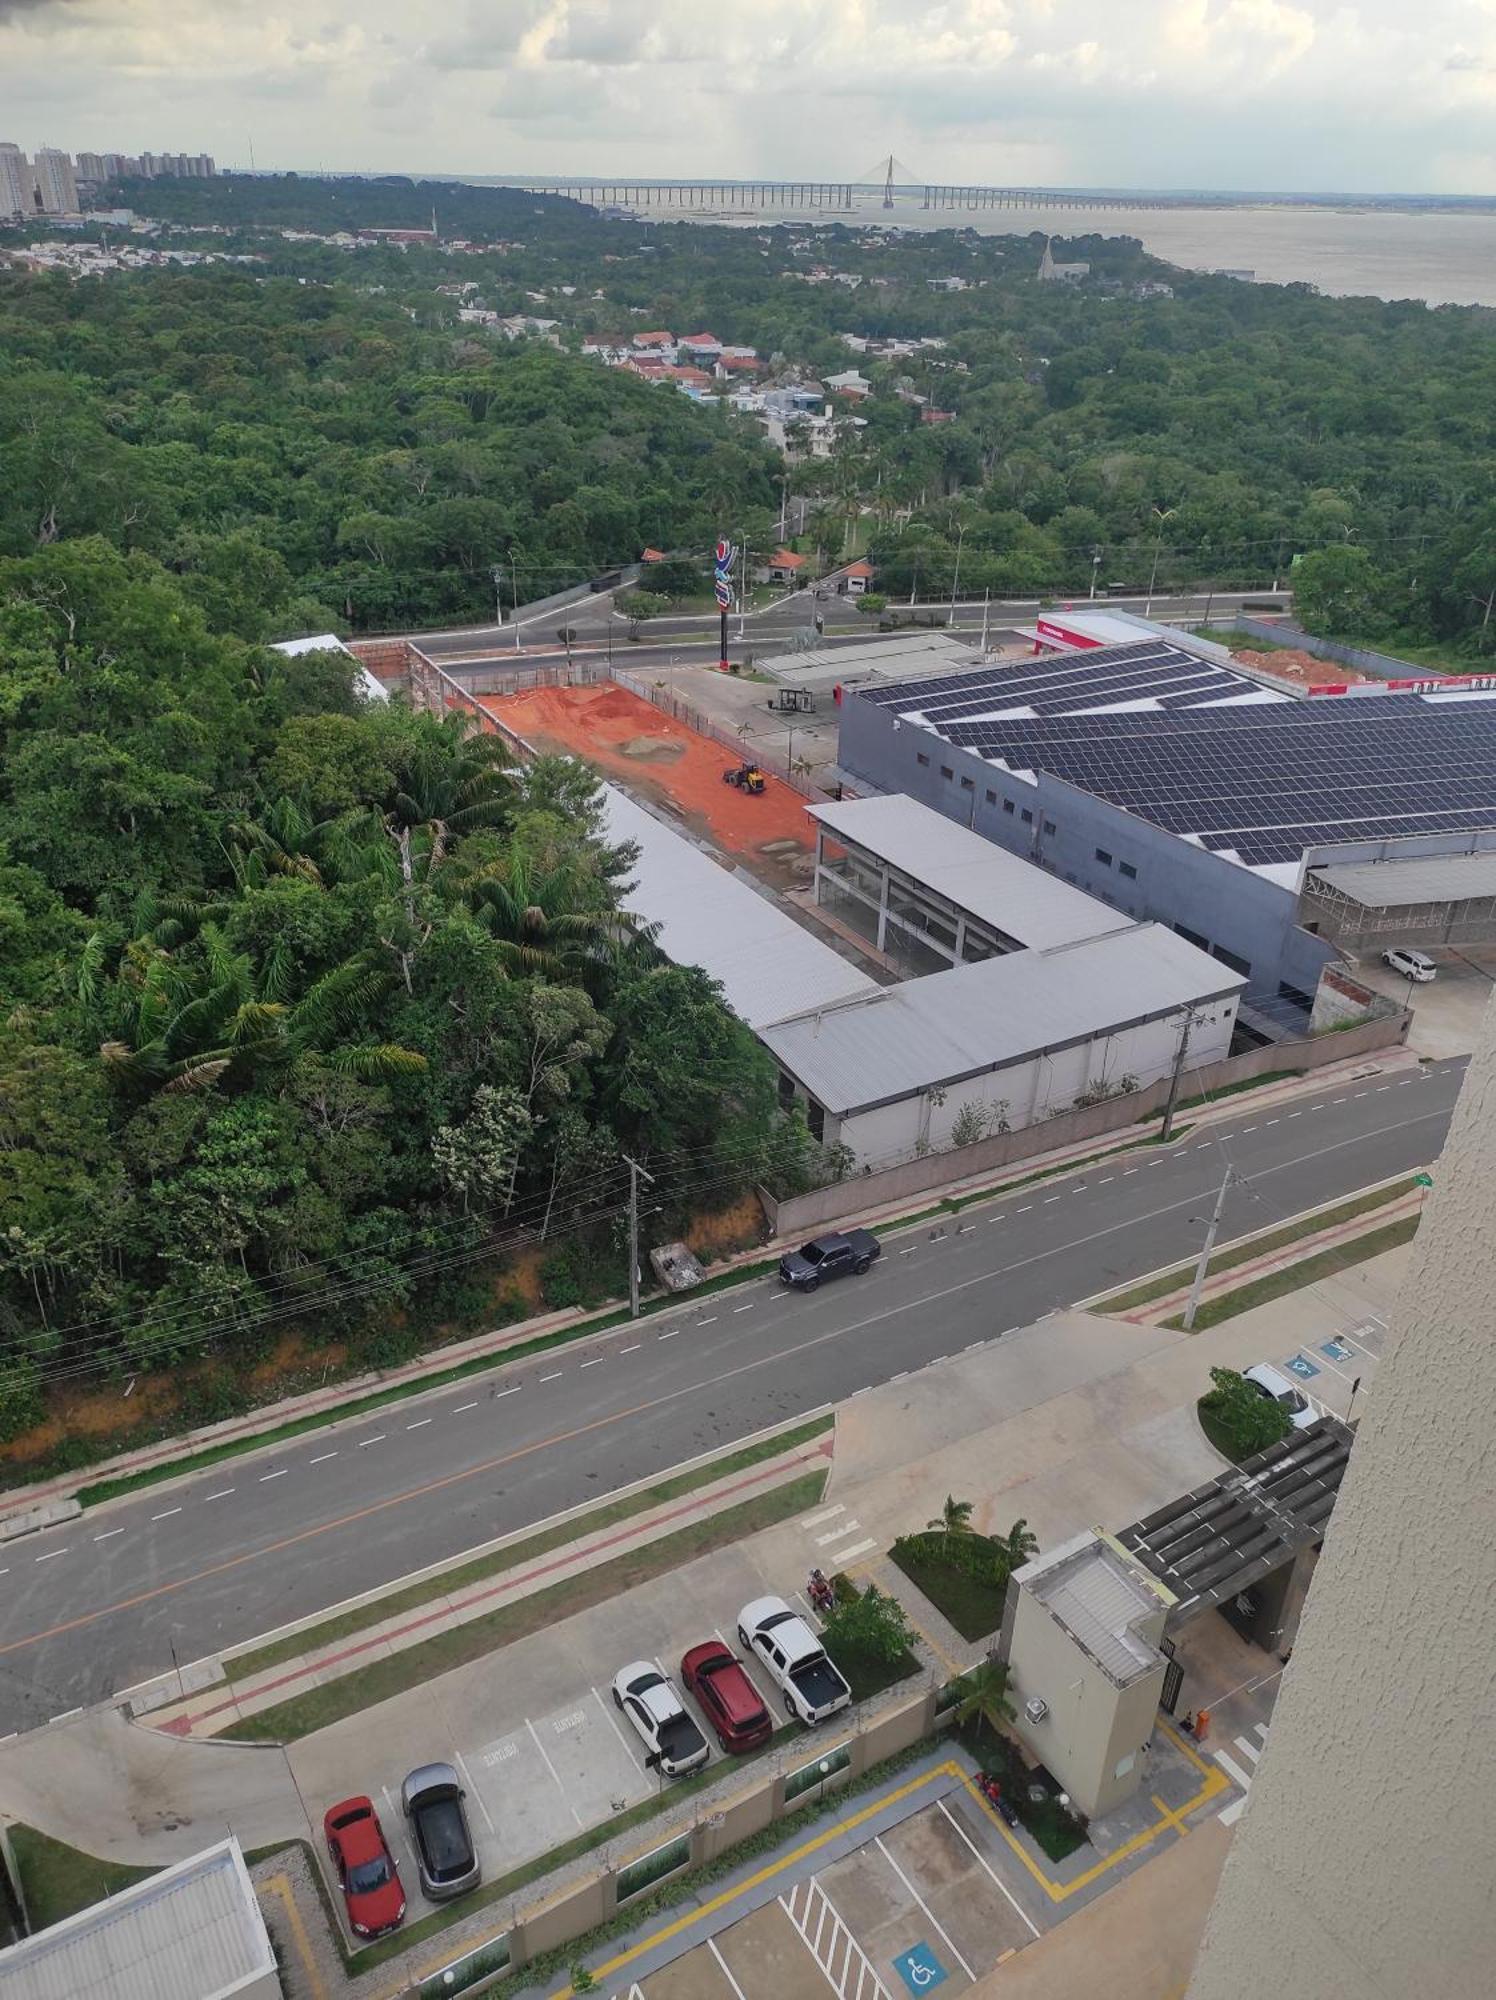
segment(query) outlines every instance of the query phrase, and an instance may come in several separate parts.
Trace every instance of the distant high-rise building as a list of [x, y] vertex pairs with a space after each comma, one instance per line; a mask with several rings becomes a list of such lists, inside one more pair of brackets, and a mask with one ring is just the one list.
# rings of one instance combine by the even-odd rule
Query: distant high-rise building
[[78, 196], [72, 160], [68, 154], [52, 147], [42, 147], [36, 154], [32, 168], [39, 206], [44, 213], [51, 215], [72, 214], [78, 212]]
[[133, 176], [138, 168], [138, 162], [118, 152], [110, 152], [103, 155], [107, 178], [113, 180]]
[[97, 153], [80, 151], [75, 158], [75, 173], [78, 180], [96, 183], [101, 182], [108, 177], [104, 156]]
[[0, 219], [7, 220], [33, 212], [35, 207], [30, 164], [24, 152], [12, 142], [0, 142]]

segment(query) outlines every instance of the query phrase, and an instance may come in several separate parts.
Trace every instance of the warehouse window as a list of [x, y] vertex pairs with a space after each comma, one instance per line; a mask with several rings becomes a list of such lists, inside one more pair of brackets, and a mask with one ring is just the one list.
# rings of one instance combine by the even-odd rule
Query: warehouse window
[[825, 1117], [824, 1107], [813, 1099], [809, 1099], [807, 1105], [807, 1124], [810, 1134], [815, 1141], [820, 1142], [824, 1141]]
[[997, 795], [993, 789], [987, 789], [984, 795], [986, 803], [994, 806], [997, 802]]
[[1173, 927], [1177, 934], [1198, 948], [1208, 952], [1211, 948], [1210, 940], [1201, 934], [1195, 932], [1181, 923], [1176, 922]]
[[974, 780], [967, 776], [963, 776], [960, 781], [961, 788], [969, 791], [974, 790]]
[[944, 780], [951, 780], [954, 775], [952, 767], [940, 766], [940, 774]]
[[1031, 825], [1033, 821], [1033, 814], [1030, 809], [1024, 808], [1021, 814], [1022, 824]]
[[1135, 866], [1124, 861], [1118, 864], [1120, 875], [1126, 879], [1133, 880], [1137, 879], [1137, 870]]
[[1004, 813], [1010, 815], [1014, 814], [1015, 810], [1015, 806], [1014, 801], [1005, 798], [1002, 803]]
[[1046, 836], [1053, 836], [1057, 831], [1055, 823], [1051, 820], [1045, 819], [1043, 823], [1043, 831]]
[[1211, 947], [1213, 956], [1233, 969], [1245, 976], [1251, 976], [1251, 962], [1220, 945]]
[[1097, 862], [1110, 868], [1113, 864], [1113, 858], [1111, 853], [1098, 846], [1094, 851]]
[[927, 768], [930, 763], [930, 759], [928, 755], [924, 753], [916, 753], [916, 760], [918, 765]]

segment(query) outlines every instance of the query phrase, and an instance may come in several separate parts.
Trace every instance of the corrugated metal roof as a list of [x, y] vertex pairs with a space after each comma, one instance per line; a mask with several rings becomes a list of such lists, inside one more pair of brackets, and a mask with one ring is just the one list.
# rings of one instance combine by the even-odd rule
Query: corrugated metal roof
[[758, 667], [783, 685], [828, 690], [838, 683], [848, 687], [874, 682], [917, 681], [928, 676], [943, 676], [982, 664], [981, 651], [944, 631], [928, 629], [870, 638], [845, 646], [827, 646], [780, 654], [757, 662]]
[[633, 914], [659, 927], [659, 947], [674, 963], [698, 966], [720, 982], [731, 1010], [754, 1029], [786, 1016], [879, 990], [871, 979], [797, 924], [776, 903], [658, 820], [614, 786], [602, 786], [606, 835], [614, 842], [633, 841], [641, 852], [623, 903]]
[[1216, 997], [1240, 993], [1246, 981], [1160, 924], [1128, 924], [1108, 934], [1043, 951], [1029, 950], [935, 973], [833, 1008], [809, 1012], [766, 1028], [761, 1037], [780, 1062], [826, 1109], [840, 1115], [908, 1096]]
[[1116, 1684], [1125, 1685], [1156, 1666], [1161, 1658], [1158, 1648], [1136, 1628], [1163, 1608], [1159, 1597], [1131, 1576], [1104, 1543], [1094, 1542], [1083, 1552], [1023, 1580], [1025, 1586], [1071, 1632]]
[[809, 808], [810, 815], [833, 833], [854, 843], [1026, 946], [1044, 948], [1116, 930], [1123, 921], [1115, 910], [906, 795], [888, 794]]
[[1496, 850], [1482, 852], [1328, 865], [1312, 864], [1311, 875], [1365, 907], [1384, 908], [1496, 896]]
[[158, 1873], [0, 1953], [0, 1995], [5, 2000], [224, 2000], [275, 1973], [274, 1956], [237, 1841], [230, 1840]]

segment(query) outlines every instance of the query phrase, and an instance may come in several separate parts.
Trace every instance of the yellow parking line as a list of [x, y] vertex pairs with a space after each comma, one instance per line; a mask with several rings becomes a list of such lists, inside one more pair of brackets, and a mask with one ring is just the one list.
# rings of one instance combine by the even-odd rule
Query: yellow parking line
[[280, 1902], [313, 2000], [326, 2000], [327, 1992], [288, 1877], [283, 1873], [278, 1873], [259, 1886], [260, 1896], [273, 1897]]
[[[597, 1981], [609, 1978], [642, 1956], [769, 1881], [848, 1832], [941, 1777], [962, 1778], [965, 1774], [953, 1763], [946, 1763], [877, 1798], [857, 1814], [837, 1821], [789, 1853], [774, 1860], [745, 1881], [697, 1906], [594, 1970]], [[573, 2000], [574, 1989], [568, 1985], [554, 1996], [552, 2000]]]
[[1152, 1794], [1151, 1802], [1167, 1822], [1183, 1837], [1191, 1830], [1184, 1823], [1178, 1812], [1171, 1808], [1156, 1794]]

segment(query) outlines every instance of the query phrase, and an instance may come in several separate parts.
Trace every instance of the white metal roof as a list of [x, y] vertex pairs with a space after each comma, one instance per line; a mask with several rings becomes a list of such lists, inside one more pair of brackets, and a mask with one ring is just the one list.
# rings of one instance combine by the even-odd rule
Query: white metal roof
[[847, 645], [819, 647], [776, 655], [755, 664], [782, 685], [829, 690], [837, 684], [850, 687], [872, 682], [911, 681], [949, 674], [982, 664], [981, 650], [947, 632], [931, 628], [892, 634], [872, 634]]
[[227, 2000], [276, 1975], [274, 1955], [237, 1840], [230, 1839], [148, 1878], [0, 1952], [0, 2000]]
[[890, 794], [810, 807], [810, 815], [832, 834], [867, 851], [1023, 945], [1042, 949], [1117, 929], [1125, 920], [1114, 909], [905, 794]]
[[760, 1034], [781, 1064], [828, 1110], [840, 1115], [900, 1099], [1209, 1000], [1239, 994], [1246, 981], [1160, 924], [1128, 923], [1110, 933], [1045, 950], [1022, 951], [914, 979], [853, 1001], [779, 1021]]
[[878, 990], [874, 982], [790, 918], [774, 901], [657, 819], [614, 786], [601, 786], [607, 836], [612, 842], [634, 841], [641, 851], [623, 906], [658, 929], [659, 948], [676, 964], [697, 965], [721, 983], [729, 1007], [754, 1029], [789, 1015]]
[[1314, 877], [1365, 907], [1384, 908], [1496, 896], [1496, 851], [1335, 864], [1309, 864]]
[[1146, 1620], [1158, 1617], [1163, 1605], [1157, 1593], [1143, 1584], [1105, 1543], [1091, 1538], [1082, 1549], [1049, 1566], [1032, 1565], [1020, 1581], [1067, 1628], [1117, 1685], [1125, 1685], [1156, 1666], [1161, 1655], [1152, 1641], [1139, 1628]]

